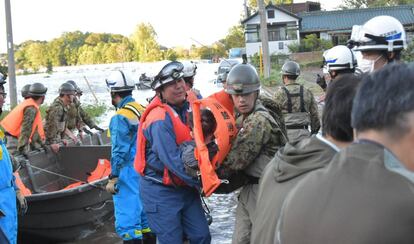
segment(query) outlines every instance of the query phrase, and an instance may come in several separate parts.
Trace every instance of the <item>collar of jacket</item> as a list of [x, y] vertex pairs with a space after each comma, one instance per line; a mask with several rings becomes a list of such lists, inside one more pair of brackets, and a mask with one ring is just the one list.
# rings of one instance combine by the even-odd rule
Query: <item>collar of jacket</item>
[[120, 108], [124, 107], [127, 103], [135, 101], [134, 98], [133, 99], [131, 95], [128, 96], [124, 98], [118, 103], [116, 107], [119, 109]]

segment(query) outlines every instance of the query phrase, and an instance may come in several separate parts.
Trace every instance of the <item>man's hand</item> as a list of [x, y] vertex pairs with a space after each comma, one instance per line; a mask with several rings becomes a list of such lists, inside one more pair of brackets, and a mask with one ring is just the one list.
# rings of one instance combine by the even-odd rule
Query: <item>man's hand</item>
[[51, 150], [55, 153], [58, 153], [60, 146], [59, 144], [51, 144], [50, 146]]
[[113, 194], [113, 195], [117, 193], [119, 191], [116, 189], [116, 185], [118, 181], [118, 177], [114, 177], [114, 178], [109, 179], [107, 184], [106, 187], [106, 191], [109, 193]]
[[19, 210], [19, 214], [22, 215], [26, 214], [28, 207], [26, 199], [23, 194], [22, 194], [20, 190], [17, 190], [16, 193], [16, 197], [18, 201], [19, 205], [18, 204]]

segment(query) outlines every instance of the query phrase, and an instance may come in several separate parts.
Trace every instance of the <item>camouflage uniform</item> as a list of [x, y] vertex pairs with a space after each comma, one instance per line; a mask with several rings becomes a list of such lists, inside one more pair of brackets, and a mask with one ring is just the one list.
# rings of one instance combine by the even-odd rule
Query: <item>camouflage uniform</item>
[[64, 138], [64, 134], [67, 124], [67, 119], [68, 107], [64, 105], [62, 100], [58, 96], [48, 109], [46, 113], [46, 123], [45, 127], [46, 143], [49, 144], [55, 144], [60, 142]]
[[19, 135], [19, 139], [9, 135], [7, 137], [7, 147], [10, 153], [14, 155], [21, 153], [26, 153], [32, 150], [40, 149], [44, 144], [36, 128], [30, 143], [29, 141], [31, 134], [32, 128], [37, 112], [36, 108], [32, 106], [25, 107], [23, 118], [20, 136]]
[[261, 175], [263, 170], [273, 157], [278, 149], [286, 143], [286, 136], [280, 128], [281, 123], [273, 118], [268, 111], [257, 99], [253, 112], [243, 119], [242, 115], [238, 117], [236, 122], [239, 129], [237, 136], [232, 145], [232, 147], [222, 166], [234, 170], [242, 170], [253, 179], [249, 184], [244, 186], [240, 192], [238, 205], [236, 212], [236, 224], [233, 236], [233, 243], [250, 243], [250, 238], [253, 216], [256, 204], [256, 199], [258, 188], [258, 179]]
[[79, 100], [76, 98], [74, 98], [74, 102], [69, 105], [68, 107], [68, 111], [67, 128], [70, 130], [78, 129], [82, 128], [85, 124], [90, 128], [92, 128], [96, 127], [96, 125], [92, 118], [84, 111]]
[[[274, 99], [284, 114], [284, 118], [289, 140], [289, 141], [293, 142], [309, 136], [318, 132], [320, 128], [320, 121], [318, 113], [318, 109], [317, 104], [311, 91], [303, 87], [303, 111], [301, 107], [301, 102], [300, 93], [301, 85], [297, 83], [291, 83], [279, 88], [274, 95]], [[286, 88], [291, 96], [291, 112], [289, 112], [289, 101], [287, 93], [285, 90]], [[310, 125], [311, 129], [311, 132], [306, 128]]]

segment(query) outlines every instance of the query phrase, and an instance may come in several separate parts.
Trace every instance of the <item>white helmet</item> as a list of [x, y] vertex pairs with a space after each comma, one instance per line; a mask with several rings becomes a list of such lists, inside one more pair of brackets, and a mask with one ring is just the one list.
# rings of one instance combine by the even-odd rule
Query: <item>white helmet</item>
[[183, 71], [184, 67], [182, 63], [176, 61], [172, 61], [165, 65], [160, 71], [154, 78], [151, 84], [152, 89], [155, 90], [165, 84], [182, 79], [183, 77]]
[[354, 41], [357, 47], [355, 51], [376, 50], [385, 50], [390, 52], [392, 51], [406, 49], [406, 33], [403, 26], [400, 21], [393, 17], [389, 16], [378, 16], [369, 20], [362, 26], [354, 26], [352, 30], [351, 41]]
[[131, 91], [135, 89], [135, 83], [130, 77], [128, 74], [120, 70], [116, 70], [118, 71], [113, 71], [106, 80], [106, 82], [108, 89], [112, 92], [114, 92]]
[[324, 66], [323, 67], [328, 71], [335, 70], [339, 70], [354, 69], [357, 64], [357, 61], [354, 55], [352, 50], [351, 50], [347, 47], [342, 45], [338, 45], [328, 50], [323, 53], [324, 62]]
[[183, 62], [184, 67], [183, 72], [183, 76], [184, 78], [189, 77], [195, 76], [196, 75], [196, 71], [197, 67], [195, 63], [192, 61], [188, 62]]

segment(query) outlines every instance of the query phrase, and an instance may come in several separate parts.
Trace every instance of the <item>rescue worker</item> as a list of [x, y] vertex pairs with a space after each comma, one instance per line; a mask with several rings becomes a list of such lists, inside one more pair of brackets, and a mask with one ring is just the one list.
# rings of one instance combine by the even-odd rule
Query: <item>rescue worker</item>
[[360, 80], [355, 76], [349, 74], [343, 76], [332, 82], [328, 88], [322, 120], [322, 135], [318, 135], [305, 138], [298, 142], [292, 143], [288, 143], [277, 152], [275, 156], [265, 169], [260, 179], [255, 218], [253, 222], [252, 235], [251, 243], [274, 243], [275, 231], [282, 205], [286, 196], [295, 185], [309, 173], [327, 166], [336, 153], [342, 148], [350, 144], [353, 140], [353, 130], [351, 126], [351, 115], [352, 103]]
[[365, 23], [361, 26], [354, 26], [352, 30], [351, 38], [348, 42], [351, 46], [355, 46], [354, 51], [361, 51], [362, 59], [358, 64], [359, 69], [363, 72], [366, 73], [372, 72], [382, 68], [386, 63], [399, 62], [401, 57], [401, 51], [406, 48], [406, 33], [404, 28], [400, 21], [393, 17], [389, 16], [376, 16]]
[[335, 80], [346, 74], [353, 74], [357, 65], [357, 61], [353, 52], [353, 51], [346, 46], [342, 45], [338, 45], [324, 52], [323, 57], [323, 69], [325, 74], [326, 72], [329, 76], [329, 79], [324, 79], [328, 81], [328, 86], [330, 81]]
[[[18, 224], [17, 219], [17, 208], [20, 208], [21, 213], [25, 213], [27, 209], [27, 203], [23, 195], [18, 188], [15, 182], [15, 177], [13, 176], [11, 159], [5, 145], [4, 138], [4, 134], [2, 130], [0, 130], [0, 243], [4, 243], [17, 244], [17, 228]], [[0, 114], [2, 113], [2, 109], [6, 96], [3, 85], [5, 84], [4, 76], [0, 75]], [[18, 201], [18, 206], [16, 203], [16, 197]]]
[[190, 103], [198, 99], [199, 99], [203, 98], [199, 90], [198, 90], [193, 87], [194, 85], [194, 77], [196, 74], [197, 67], [195, 63], [192, 61], [188, 62], [183, 62], [184, 67], [183, 72], [183, 78], [185, 82], [186, 89], [187, 95], [187, 99]]
[[206, 218], [200, 201], [200, 182], [186, 174], [179, 147], [183, 142], [192, 140], [188, 123], [189, 103], [186, 99], [185, 83], [183, 79], [183, 63], [173, 61], [165, 65], [154, 79], [151, 85], [157, 95], [147, 107], [139, 125], [138, 146], [135, 167], [143, 176], [141, 180], [141, 196], [151, 229], [155, 233], [160, 244], [182, 243], [184, 238], [188, 239], [190, 243], [210, 243], [211, 238]]
[[28, 95], [30, 88], [31, 85], [29, 84], [27, 84], [23, 86], [21, 90], [21, 96], [25, 99], [29, 98], [29, 95]]
[[238, 203], [236, 211], [236, 223], [232, 243], [250, 243], [250, 238], [252, 223], [256, 208], [256, 200], [259, 178], [263, 170], [270, 161], [278, 149], [286, 143], [286, 137], [280, 128], [280, 122], [276, 121], [258, 99], [260, 88], [260, 83], [258, 75], [254, 67], [249, 64], [242, 63], [234, 66], [228, 75], [226, 92], [231, 95], [235, 109], [239, 115], [236, 120], [236, 124], [239, 131], [235, 139], [232, 143], [231, 150], [222, 164], [222, 168], [232, 171], [242, 171], [249, 176], [250, 181], [241, 190], [238, 199]]
[[46, 140], [46, 144], [50, 146], [52, 150], [56, 153], [58, 152], [60, 146], [59, 143], [67, 144], [66, 138], [64, 140], [65, 135], [69, 136], [76, 144], [77, 140], [76, 137], [67, 128], [67, 119], [68, 107], [73, 101], [76, 91], [72, 85], [67, 83], [63, 83], [59, 88], [59, 97], [56, 98], [46, 112], [46, 122], [45, 126]]
[[74, 102], [69, 105], [68, 111], [67, 128], [72, 131], [76, 130], [77, 128], [79, 132], [81, 132], [85, 130], [87, 132], [84, 127], [86, 124], [89, 128], [98, 130], [102, 132], [104, 131], [104, 130], [98, 126], [96, 124], [92, 118], [88, 115], [82, 107], [81, 104], [80, 99], [83, 93], [81, 89], [78, 86], [75, 81], [71, 80], [69, 80], [65, 83], [68, 83], [74, 86], [76, 90], [76, 93], [74, 97], [73, 101]]
[[12, 155], [16, 155], [20, 154], [25, 155], [30, 151], [42, 148], [44, 147], [45, 139], [45, 134], [40, 109], [40, 105], [44, 102], [47, 89], [42, 83], [35, 83], [30, 86], [29, 91], [25, 100], [14, 108], [0, 123], [6, 132], [7, 140], [7, 146]]
[[353, 103], [352, 114], [352, 126], [356, 132], [357, 142], [340, 151], [325, 170], [316, 171], [308, 176], [294, 188], [286, 199], [282, 210], [277, 229], [277, 243], [386, 243], [414, 243], [414, 235], [412, 231], [412, 225], [414, 217], [414, 196], [412, 192], [414, 185], [414, 99], [406, 99], [414, 97], [413, 80], [406, 77], [414, 77], [414, 68], [404, 64], [391, 64], [369, 75], [364, 77]]
[[[282, 67], [281, 74], [282, 72], [282, 78], [284, 85], [278, 89], [274, 95], [274, 99], [280, 108], [284, 115], [284, 120], [288, 135], [289, 141], [292, 142], [298, 141], [303, 138], [308, 137], [312, 134], [318, 133], [320, 126], [320, 122], [318, 112], [318, 108], [312, 92], [296, 82], [296, 80], [300, 74], [300, 69], [299, 64], [293, 61], [287, 61]], [[310, 133], [309, 131], [308, 126], [312, 127]]]
[[150, 232], [139, 194], [140, 190], [139, 185], [140, 177], [134, 169], [133, 165], [136, 149], [137, 132], [140, 117], [145, 109], [133, 99], [132, 92], [135, 87], [135, 83], [127, 74], [120, 70], [111, 73], [106, 82], [111, 94], [112, 103], [116, 108], [117, 112], [111, 119], [109, 127], [112, 148], [111, 153], [111, 173], [106, 188], [109, 193], [113, 194], [115, 213], [115, 228], [117, 233], [124, 241], [124, 243], [142, 243], [143, 235], [149, 234]]

